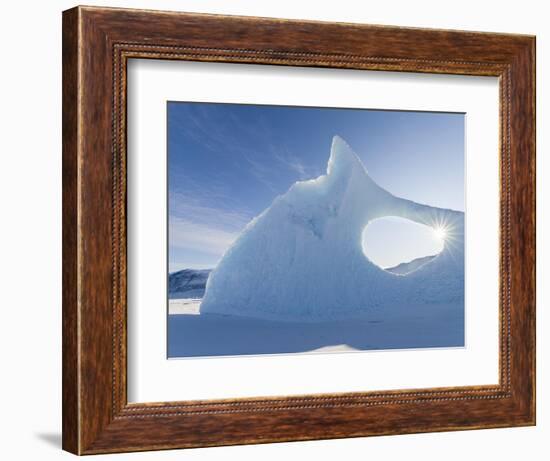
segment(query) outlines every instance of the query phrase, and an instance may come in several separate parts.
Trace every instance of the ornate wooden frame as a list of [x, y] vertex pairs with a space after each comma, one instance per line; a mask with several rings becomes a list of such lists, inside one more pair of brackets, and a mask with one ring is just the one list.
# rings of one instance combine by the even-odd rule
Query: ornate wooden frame
[[[287, 20], [86, 7], [79, 7], [63, 12], [63, 449], [83, 454], [361, 436], [528, 425], [535, 425], [535, 37], [527, 36]], [[501, 234], [500, 327], [500, 383], [495, 386], [461, 387], [321, 395], [142, 404], [128, 404], [126, 397], [126, 168], [126, 63], [131, 58], [207, 61], [495, 76], [500, 79]]]

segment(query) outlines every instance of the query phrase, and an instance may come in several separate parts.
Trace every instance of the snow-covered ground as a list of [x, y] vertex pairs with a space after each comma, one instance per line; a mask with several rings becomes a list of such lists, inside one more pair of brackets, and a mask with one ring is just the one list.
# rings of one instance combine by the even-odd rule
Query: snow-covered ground
[[187, 314], [188, 315], [200, 315], [200, 308], [201, 298], [183, 298], [181, 299], [169, 299], [169, 315]]
[[393, 349], [464, 346], [464, 310], [461, 304], [438, 304], [410, 306], [372, 311], [366, 317], [315, 322], [279, 321], [199, 312], [200, 300], [194, 299], [170, 300], [170, 314], [168, 318], [168, 354], [169, 358], [269, 354], [308, 353], [325, 353]]

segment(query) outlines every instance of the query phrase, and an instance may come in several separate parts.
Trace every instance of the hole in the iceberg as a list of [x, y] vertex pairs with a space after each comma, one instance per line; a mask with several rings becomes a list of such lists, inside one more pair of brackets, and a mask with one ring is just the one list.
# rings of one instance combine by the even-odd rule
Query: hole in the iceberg
[[386, 217], [373, 220], [364, 228], [362, 236], [362, 246], [365, 256], [372, 262], [386, 271], [399, 275], [407, 275], [417, 270], [435, 257], [444, 249], [445, 234], [440, 228], [434, 228], [405, 219], [396, 217]]

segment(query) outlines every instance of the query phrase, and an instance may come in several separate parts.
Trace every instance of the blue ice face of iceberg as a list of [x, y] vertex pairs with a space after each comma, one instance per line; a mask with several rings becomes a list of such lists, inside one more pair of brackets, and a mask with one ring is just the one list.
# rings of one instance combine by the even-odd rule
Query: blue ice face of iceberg
[[[212, 313], [278, 320], [315, 321], [375, 316], [382, 311], [397, 314], [404, 309], [424, 304], [455, 304], [463, 309], [464, 295], [464, 213], [424, 205], [396, 197], [376, 184], [370, 177], [358, 157], [342, 139], [335, 135], [326, 174], [315, 179], [296, 183], [283, 195], [276, 198], [271, 206], [250, 222], [240, 236], [227, 251], [209, 278], [200, 313]], [[445, 246], [441, 253], [412, 273], [405, 276], [384, 271], [366, 258], [362, 248], [362, 232], [371, 220], [388, 216], [401, 217], [445, 231]]]

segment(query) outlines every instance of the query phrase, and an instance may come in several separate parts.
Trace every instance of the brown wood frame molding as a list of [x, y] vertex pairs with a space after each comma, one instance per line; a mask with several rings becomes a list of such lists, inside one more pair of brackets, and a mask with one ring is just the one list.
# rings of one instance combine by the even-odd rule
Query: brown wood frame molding
[[[391, 27], [87, 7], [79, 7], [63, 12], [63, 449], [82, 454], [283, 441], [530, 425], [535, 421], [535, 37], [529, 36]], [[131, 58], [207, 61], [495, 76], [500, 80], [501, 235], [500, 326], [500, 383], [495, 386], [484, 386], [207, 401], [128, 404], [126, 394], [126, 63]]]

